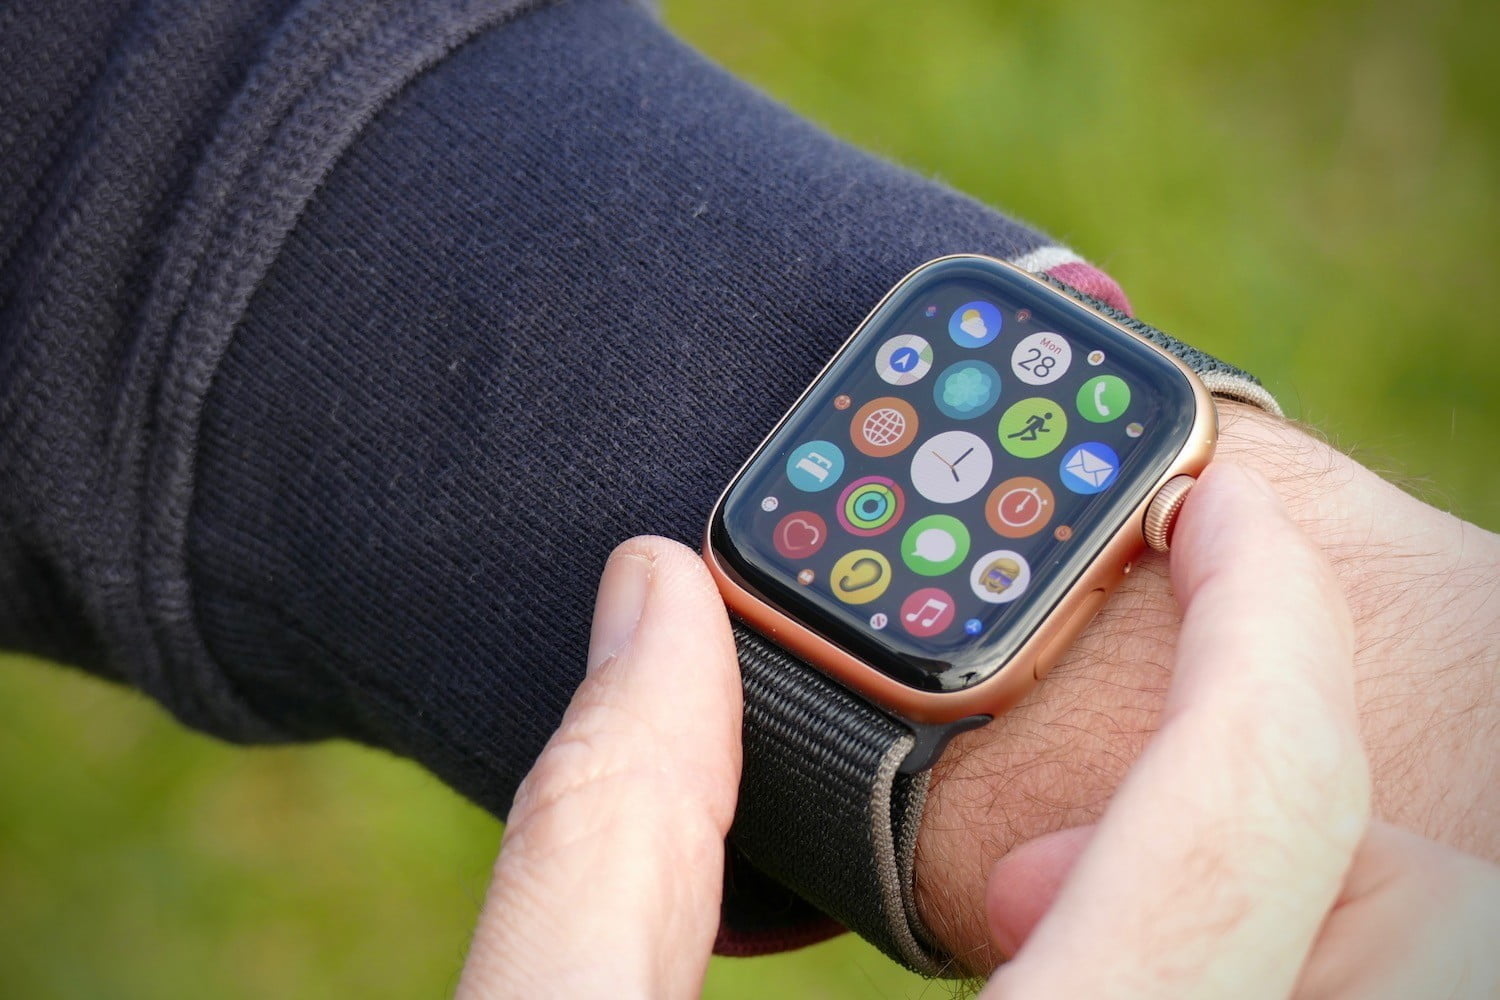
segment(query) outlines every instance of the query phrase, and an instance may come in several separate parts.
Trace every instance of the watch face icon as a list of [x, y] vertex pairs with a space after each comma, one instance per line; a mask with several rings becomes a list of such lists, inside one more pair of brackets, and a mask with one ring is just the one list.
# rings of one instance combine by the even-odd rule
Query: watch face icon
[[845, 603], [855, 605], [866, 604], [879, 598], [889, 587], [891, 575], [891, 564], [880, 552], [870, 549], [858, 549], [848, 553], [835, 562], [829, 574], [829, 587], [836, 598]]
[[1030, 569], [1024, 557], [1012, 550], [996, 550], [981, 556], [972, 568], [970, 582], [973, 593], [983, 601], [994, 604], [1008, 603], [1017, 599], [1024, 593], [1030, 583]]
[[834, 485], [844, 471], [844, 456], [838, 446], [828, 441], [818, 440], [801, 445], [793, 449], [787, 460], [786, 473], [789, 480], [794, 487], [805, 492], [819, 492]]
[[810, 511], [800, 511], [786, 514], [774, 528], [772, 540], [776, 551], [786, 559], [799, 560], [810, 557], [821, 549], [827, 538], [827, 526], [822, 517]]
[[845, 530], [860, 536], [874, 536], [886, 531], [898, 521], [904, 508], [905, 498], [900, 486], [887, 477], [868, 476], [851, 483], [842, 493], [837, 510], [838, 520]]
[[906, 448], [916, 436], [918, 425], [918, 416], [914, 406], [896, 397], [880, 397], [865, 404], [857, 410], [850, 424], [851, 439], [858, 450], [867, 455], [880, 458], [892, 456]]
[[885, 342], [879, 349], [876, 356], [876, 369], [881, 378], [889, 384], [900, 386], [909, 385], [921, 379], [931, 369], [933, 361], [933, 351], [929, 342], [919, 336], [911, 334], [901, 334]]
[[990, 527], [999, 535], [1010, 538], [1027, 537], [1043, 529], [1049, 521], [1055, 508], [1055, 500], [1052, 490], [1044, 481], [1031, 477], [1014, 477], [1003, 482], [991, 492], [986, 502], [985, 514]]
[[952, 340], [961, 347], [976, 348], [987, 345], [999, 335], [1002, 325], [1001, 311], [992, 302], [977, 300], [962, 305], [951, 314], [949, 322], [949, 333]]
[[993, 467], [993, 456], [989, 448], [979, 436], [965, 431], [949, 431], [937, 435], [917, 447], [912, 457], [910, 471], [913, 485], [924, 498], [942, 504], [956, 503], [972, 497], [986, 485]]

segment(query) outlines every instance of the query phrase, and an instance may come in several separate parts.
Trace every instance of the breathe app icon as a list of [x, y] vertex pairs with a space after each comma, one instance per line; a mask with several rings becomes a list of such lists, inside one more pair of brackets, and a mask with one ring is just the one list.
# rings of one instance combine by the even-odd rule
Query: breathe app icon
[[950, 572], [959, 566], [967, 556], [970, 548], [970, 535], [966, 526], [960, 519], [948, 515], [937, 514], [924, 517], [913, 523], [903, 535], [900, 552], [903, 560], [912, 571], [925, 576], [938, 576]]
[[1100, 375], [1086, 381], [1079, 390], [1076, 399], [1077, 410], [1084, 419], [1097, 423], [1113, 421], [1125, 413], [1130, 404], [1131, 396], [1128, 384], [1122, 379], [1113, 375]]
[[934, 402], [944, 415], [960, 420], [977, 418], [990, 411], [1000, 399], [1001, 384], [999, 373], [993, 366], [979, 360], [964, 360], [945, 368], [934, 382]]
[[962, 305], [951, 314], [949, 322], [949, 333], [953, 341], [961, 347], [976, 348], [989, 344], [999, 335], [1002, 325], [1002, 317], [999, 309], [992, 303], [980, 299]]

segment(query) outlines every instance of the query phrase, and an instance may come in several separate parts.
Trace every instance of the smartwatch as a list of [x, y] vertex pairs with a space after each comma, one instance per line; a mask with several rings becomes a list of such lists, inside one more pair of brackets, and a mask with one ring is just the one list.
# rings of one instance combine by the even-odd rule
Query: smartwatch
[[1165, 552], [1182, 499], [1213, 455], [1217, 423], [1211, 389], [1274, 409], [1275, 404], [1254, 379], [1060, 283], [986, 256], [957, 254], [920, 265], [886, 294], [734, 476], [709, 516], [703, 555], [736, 623], [746, 695], [746, 765], [732, 845], [746, 861], [915, 970], [936, 975], [945, 965], [915, 910], [911, 868], [928, 770], [952, 735], [986, 723], [1024, 697], [1069, 647], [1147, 547]]

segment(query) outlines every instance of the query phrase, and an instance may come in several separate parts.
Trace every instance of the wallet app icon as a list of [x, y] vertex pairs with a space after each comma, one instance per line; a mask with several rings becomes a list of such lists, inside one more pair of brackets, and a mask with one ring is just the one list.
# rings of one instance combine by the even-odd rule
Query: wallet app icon
[[1086, 442], [1075, 447], [1065, 454], [1060, 465], [1060, 477], [1064, 485], [1072, 492], [1085, 495], [1097, 494], [1109, 487], [1118, 476], [1120, 460], [1112, 448], [1100, 442]]

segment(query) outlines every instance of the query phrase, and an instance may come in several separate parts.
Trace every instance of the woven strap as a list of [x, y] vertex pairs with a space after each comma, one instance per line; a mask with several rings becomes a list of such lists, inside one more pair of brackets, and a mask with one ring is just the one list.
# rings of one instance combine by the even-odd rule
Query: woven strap
[[[914, 855], [930, 772], [904, 773], [900, 767], [916, 746], [932, 747], [933, 732], [917, 732], [743, 626], [735, 628], [744, 688], [744, 768], [731, 844], [734, 854], [915, 972], [941, 976], [951, 961], [931, 942], [914, 905]], [[1279, 415], [1279, 405], [1254, 377], [1053, 278], [1039, 278], [1184, 360], [1216, 395], [1250, 403]], [[806, 918], [807, 910], [791, 902], [781, 910], [788, 922]], [[779, 940], [800, 940], [785, 932]]]

